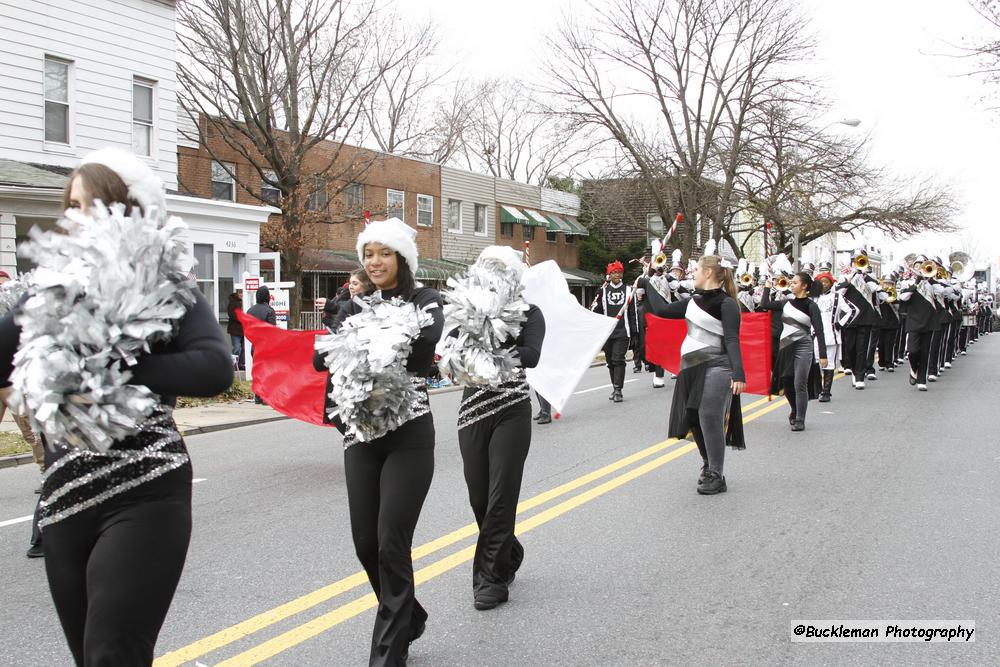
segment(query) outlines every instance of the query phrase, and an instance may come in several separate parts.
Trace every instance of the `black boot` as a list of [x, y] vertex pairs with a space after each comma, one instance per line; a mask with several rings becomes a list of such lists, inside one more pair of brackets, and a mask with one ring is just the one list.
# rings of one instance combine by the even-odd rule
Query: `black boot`
[[822, 377], [821, 382], [822, 386], [821, 393], [818, 399], [818, 401], [823, 403], [830, 402], [831, 398], [831, 393], [834, 371], [832, 370], [822, 370]]
[[727, 489], [725, 478], [718, 473], [710, 470], [706, 472], [705, 480], [698, 485], [697, 492], [703, 495], [712, 495], [725, 492]]

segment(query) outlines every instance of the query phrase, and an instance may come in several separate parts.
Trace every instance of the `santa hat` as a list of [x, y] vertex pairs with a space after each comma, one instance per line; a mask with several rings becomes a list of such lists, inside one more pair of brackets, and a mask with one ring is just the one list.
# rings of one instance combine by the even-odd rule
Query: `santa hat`
[[130, 152], [116, 148], [103, 148], [90, 153], [81, 160], [81, 166], [89, 164], [100, 164], [112, 170], [120, 177], [127, 188], [129, 197], [140, 205], [144, 214], [149, 215], [154, 208], [162, 215], [166, 213], [164, 184], [146, 163]]
[[480, 263], [486, 260], [494, 260], [499, 262], [508, 268], [514, 271], [519, 281], [524, 271], [523, 253], [509, 246], [501, 245], [489, 246], [482, 250], [476, 262]]
[[618, 259], [607, 265], [606, 270], [606, 274], [619, 273], [624, 273], [624, 269], [623, 264]]
[[415, 242], [417, 231], [396, 217], [381, 221], [374, 221], [368, 224], [357, 238], [356, 248], [359, 262], [363, 262], [365, 246], [371, 243], [378, 243], [388, 247], [400, 254], [404, 259], [415, 277], [418, 266], [418, 250]]

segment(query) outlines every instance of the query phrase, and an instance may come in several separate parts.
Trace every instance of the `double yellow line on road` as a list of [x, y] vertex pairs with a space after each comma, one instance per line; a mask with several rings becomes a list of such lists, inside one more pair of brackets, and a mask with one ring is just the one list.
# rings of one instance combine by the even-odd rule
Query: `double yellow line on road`
[[[519, 503], [517, 511], [519, 515], [659, 453], [677, 444], [681, 446], [517, 523], [515, 531], [521, 535], [660, 467], [696, 449], [696, 444], [687, 441], [670, 438]], [[154, 661], [154, 667], [176, 667], [224, 647], [286, 619], [321, 604], [355, 588], [369, 584], [364, 570], [234, 625], [165, 655]], [[254, 665], [322, 633], [376, 606], [377, 602], [373, 593], [368, 593], [222, 662], [216, 666]], [[476, 545], [470, 545], [415, 571], [415, 581], [419, 585], [473, 559]], [[472, 523], [413, 549], [412, 554], [414, 561], [430, 555], [477, 534], [478, 526]], [[784, 400], [776, 400], [743, 418], [745, 424], [785, 405]], [[744, 407], [743, 411], [751, 411], [768, 402], [766, 396]]]

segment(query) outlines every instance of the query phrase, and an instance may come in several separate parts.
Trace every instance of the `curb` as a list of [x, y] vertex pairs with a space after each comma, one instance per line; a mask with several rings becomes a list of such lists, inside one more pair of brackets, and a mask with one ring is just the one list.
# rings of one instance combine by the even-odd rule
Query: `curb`
[[4, 468], [13, 467], [28, 463], [33, 463], [33, 456], [30, 452], [16, 455], [0, 457], [0, 469]]

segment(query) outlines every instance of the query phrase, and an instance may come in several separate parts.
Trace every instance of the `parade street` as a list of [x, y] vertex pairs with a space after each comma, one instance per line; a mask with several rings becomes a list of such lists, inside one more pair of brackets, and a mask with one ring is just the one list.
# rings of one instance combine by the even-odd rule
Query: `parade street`
[[[518, 532], [527, 552], [507, 603], [489, 612], [472, 608], [471, 561], [475, 537], [455, 428], [460, 392], [443, 393], [431, 399], [437, 433], [435, 477], [413, 540], [418, 598], [430, 614], [425, 635], [409, 649], [412, 665], [876, 665], [1000, 664], [1000, 564], [1000, 501], [996, 398], [1000, 393], [1000, 334], [981, 339], [925, 394], [910, 387], [903, 367], [855, 392], [846, 378], [834, 382], [832, 403], [810, 402], [806, 431], [790, 433], [785, 400], [743, 396], [747, 451], [726, 451], [727, 493], [710, 497], [694, 493], [700, 463], [694, 444], [664, 439], [672, 384], [654, 391], [649, 373], [628, 373], [623, 404], [611, 403], [606, 368], [590, 368], [561, 420], [535, 428], [525, 472]], [[334, 431], [287, 420], [188, 438], [195, 471], [194, 530], [184, 575], [157, 644], [158, 665], [365, 665], [376, 603], [352, 548], [340, 437]], [[3, 604], [0, 608], [0, 664], [22, 667], [71, 664], [48, 589], [43, 561], [24, 558], [31, 523], [12, 521], [33, 512], [37, 468], [0, 469], [0, 555], [3, 565]], [[796, 619], [958, 619], [975, 621], [974, 643], [792, 643], [789, 624]]]

